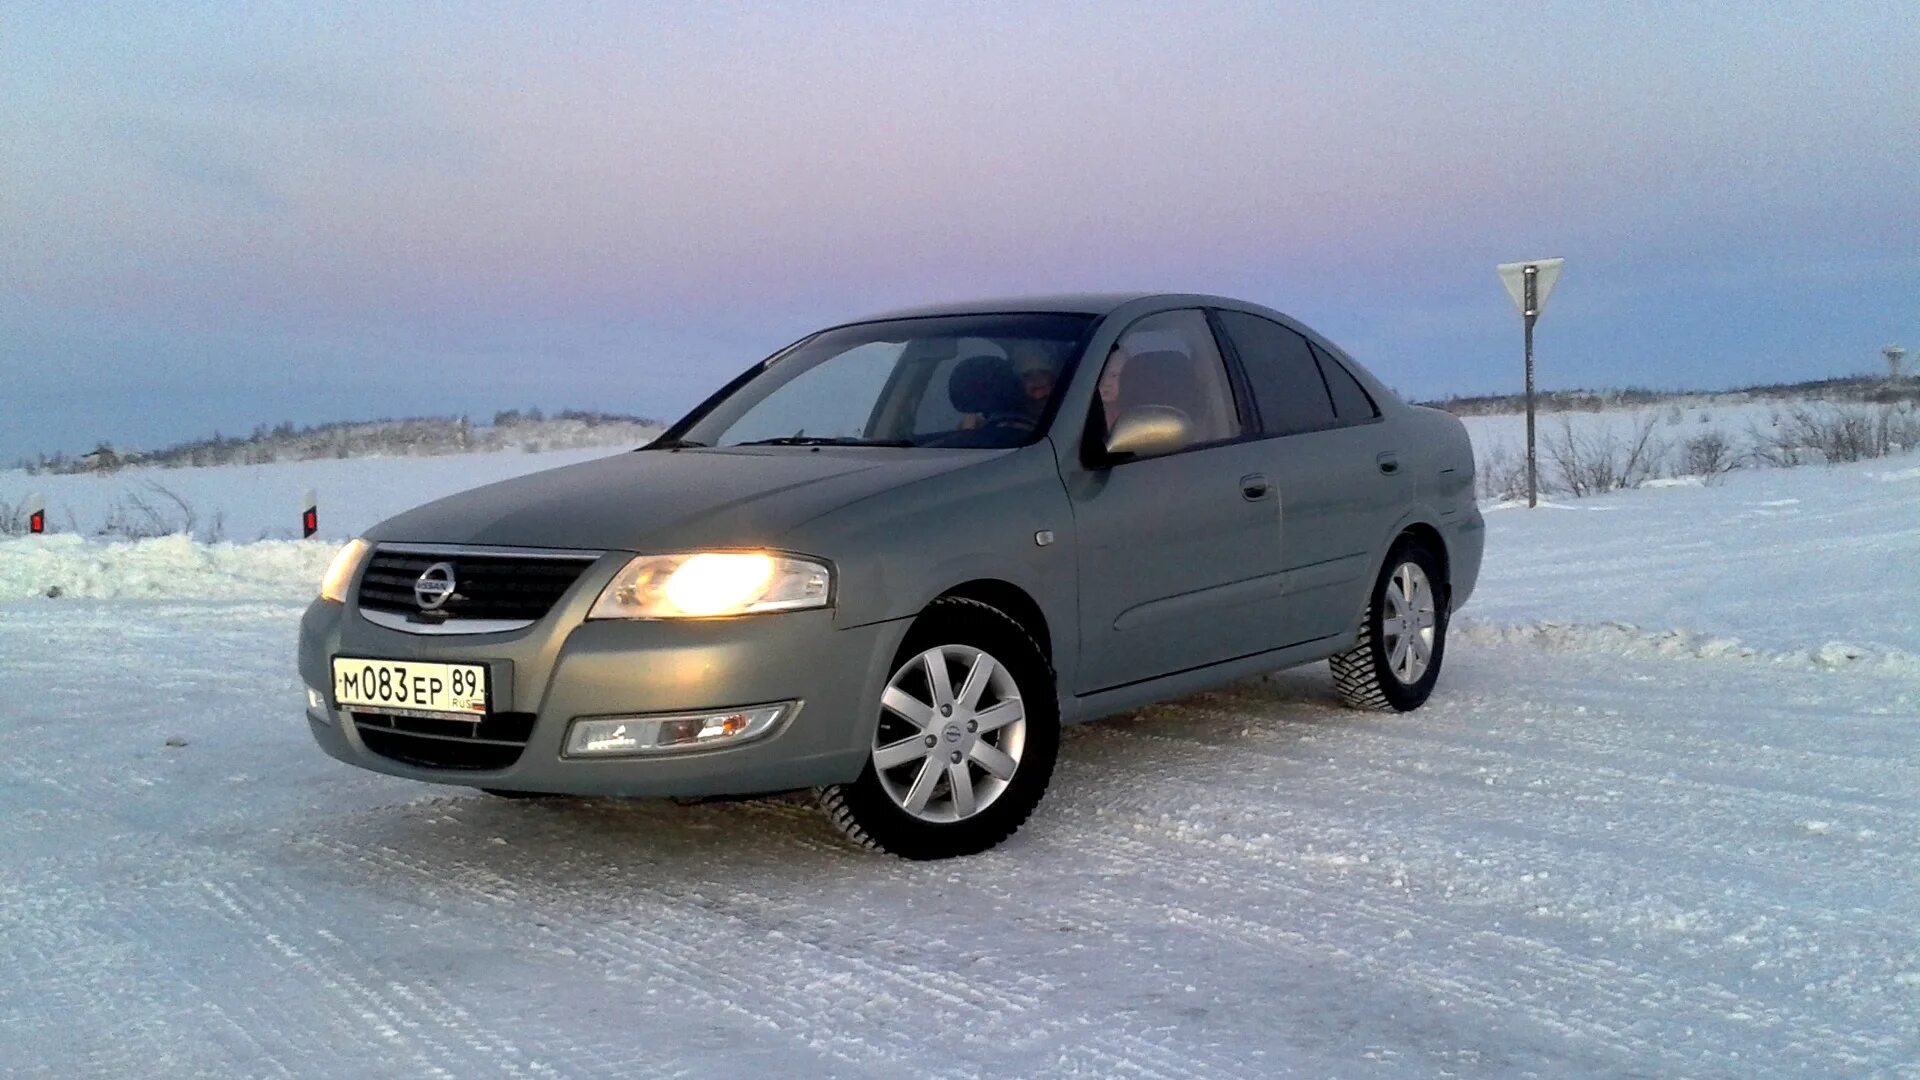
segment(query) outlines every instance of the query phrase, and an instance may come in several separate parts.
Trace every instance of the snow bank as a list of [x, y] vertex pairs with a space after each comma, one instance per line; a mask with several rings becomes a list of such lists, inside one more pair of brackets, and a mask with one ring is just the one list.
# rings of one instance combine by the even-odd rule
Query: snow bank
[[1624, 491], [1532, 513], [1521, 506], [1487, 514], [1487, 544], [1480, 582], [1463, 614], [1484, 624], [1503, 627], [1628, 625], [1643, 628], [1681, 627], [1705, 640], [1735, 639], [1767, 656], [1808, 656], [1832, 643], [1859, 647], [1865, 657], [1920, 656], [1920, 606], [1906, 601], [1920, 550], [1920, 502], [1915, 481], [1878, 482], [1916, 468], [1910, 461], [1736, 471], [1712, 485]]
[[620, 451], [598, 448], [537, 453], [497, 452], [427, 457], [361, 458], [188, 468], [131, 467], [113, 474], [31, 475], [22, 471], [0, 469], [0, 504], [21, 505], [33, 494], [44, 496], [50, 530], [119, 538], [187, 532], [207, 541], [287, 539], [297, 537], [305, 492], [312, 489], [318, 498], [320, 535], [342, 542], [391, 516], [428, 501], [492, 482], [602, 457]]
[[52, 597], [97, 598], [224, 599], [302, 600], [310, 597], [338, 545], [321, 540], [205, 544], [180, 535], [129, 542], [103, 542], [65, 533], [0, 540], [0, 602]]
[[1450, 624], [1450, 641], [1486, 645], [1525, 645], [1562, 651], [1588, 652], [1632, 658], [1659, 657], [1760, 662], [1801, 668], [1920, 676], [1920, 655], [1896, 649], [1878, 649], [1839, 641], [1793, 650], [1766, 650], [1749, 645], [1734, 637], [1691, 632], [1683, 629], [1647, 630], [1627, 622], [1585, 624], [1556, 620], [1544, 620], [1527, 624], [1502, 625], [1464, 617]]

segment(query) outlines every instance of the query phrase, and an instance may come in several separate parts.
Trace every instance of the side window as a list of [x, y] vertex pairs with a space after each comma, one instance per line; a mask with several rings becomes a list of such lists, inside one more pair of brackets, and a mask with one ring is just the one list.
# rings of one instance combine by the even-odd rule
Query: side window
[[1316, 347], [1313, 351], [1320, 364], [1341, 424], [1359, 424], [1380, 416], [1377, 405], [1363, 387], [1344, 365]]
[[1109, 430], [1128, 411], [1149, 406], [1179, 410], [1191, 423], [1193, 443], [1224, 441], [1239, 436], [1241, 428], [1231, 386], [1207, 320], [1201, 311], [1188, 309], [1150, 315], [1130, 325], [1106, 358], [1098, 386], [1100, 407]]
[[1242, 312], [1221, 310], [1216, 313], [1240, 357], [1266, 433], [1282, 435], [1319, 430], [1335, 426], [1335, 408], [1309, 342], [1298, 333], [1270, 320]]

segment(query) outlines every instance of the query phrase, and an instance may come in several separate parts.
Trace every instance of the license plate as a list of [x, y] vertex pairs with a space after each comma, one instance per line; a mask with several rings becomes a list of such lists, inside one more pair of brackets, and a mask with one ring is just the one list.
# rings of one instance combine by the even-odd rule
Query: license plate
[[488, 710], [487, 668], [483, 665], [347, 658], [336, 658], [333, 662], [334, 701], [339, 708], [364, 708], [393, 713], [467, 717], [484, 716]]

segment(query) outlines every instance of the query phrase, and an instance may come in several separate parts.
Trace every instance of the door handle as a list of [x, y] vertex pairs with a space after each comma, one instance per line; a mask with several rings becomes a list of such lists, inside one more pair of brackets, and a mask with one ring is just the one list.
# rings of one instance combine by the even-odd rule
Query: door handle
[[1271, 489], [1268, 479], [1263, 474], [1249, 474], [1241, 478], [1240, 483], [1242, 497], [1250, 501], [1257, 501], [1265, 497]]
[[1379, 470], [1382, 474], [1393, 475], [1399, 471], [1399, 463], [1397, 454], [1393, 452], [1382, 452], [1376, 459]]

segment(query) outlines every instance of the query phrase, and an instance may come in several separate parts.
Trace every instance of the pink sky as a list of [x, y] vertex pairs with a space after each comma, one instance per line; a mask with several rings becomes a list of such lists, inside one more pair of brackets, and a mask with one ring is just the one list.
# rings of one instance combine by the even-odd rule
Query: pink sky
[[[1918, 337], [1912, 297], [1920, 283], [1920, 95], [1903, 73], [1920, 42], [1910, 7], [1837, 3], [1783, 13], [1742, 6], [1477, 5], [1466, 19], [1451, 6], [999, 5], [970, 9], [836, 4], [716, 15], [704, 7], [502, 5], [435, 9], [171, 7], [78, 15], [62, 4], [0, 16], [0, 232], [9, 287], [0, 298], [0, 369], [14, 386], [0, 458], [105, 436], [135, 443], [286, 419], [543, 404], [671, 414], [729, 373], [813, 326], [901, 301], [1115, 286], [1225, 291], [1270, 303], [1322, 327], [1409, 393], [1496, 389], [1510, 382], [1513, 327], [1490, 266], [1508, 258], [1565, 254], [1570, 268], [1542, 342], [1548, 383], [1714, 385], [1865, 369], [1883, 338]], [[85, 403], [65, 397], [79, 371], [105, 381]], [[170, 428], [136, 406], [170, 400]]]

